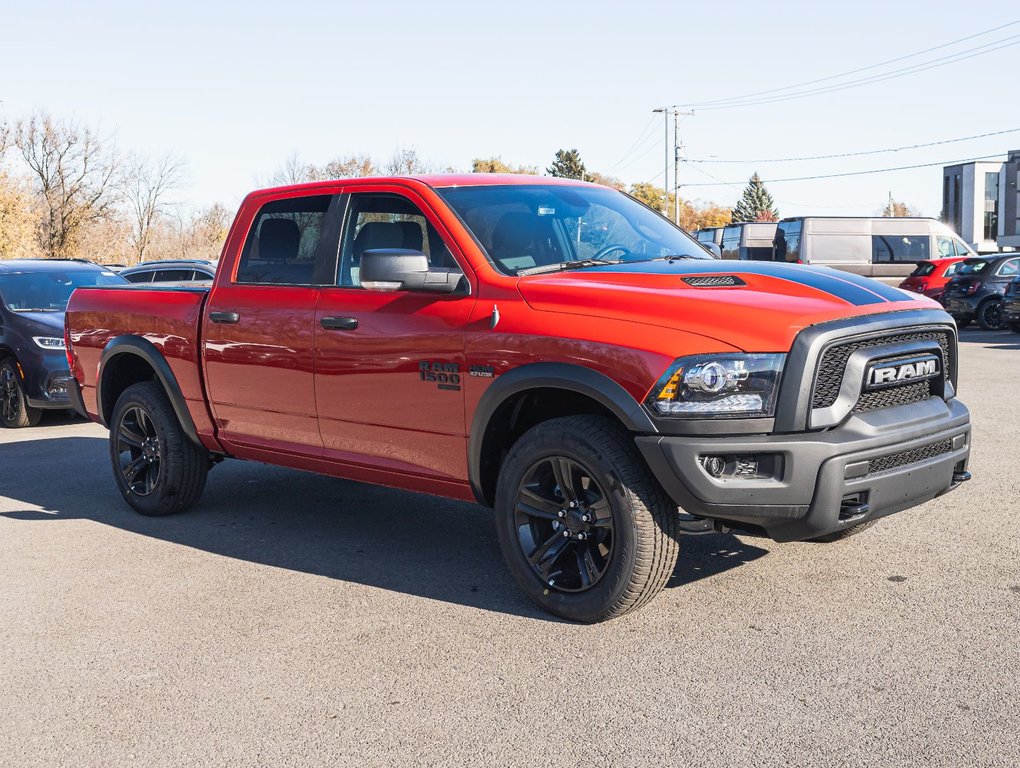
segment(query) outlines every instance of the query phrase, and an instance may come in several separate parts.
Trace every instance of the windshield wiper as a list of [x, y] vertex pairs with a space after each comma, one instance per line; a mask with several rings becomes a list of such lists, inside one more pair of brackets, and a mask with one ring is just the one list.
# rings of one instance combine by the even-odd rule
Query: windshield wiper
[[545, 265], [522, 269], [517, 271], [517, 276], [524, 276], [556, 272], [560, 271], [607, 265], [616, 265], [624, 262], [618, 259], [613, 260], [579, 259], [576, 260]]

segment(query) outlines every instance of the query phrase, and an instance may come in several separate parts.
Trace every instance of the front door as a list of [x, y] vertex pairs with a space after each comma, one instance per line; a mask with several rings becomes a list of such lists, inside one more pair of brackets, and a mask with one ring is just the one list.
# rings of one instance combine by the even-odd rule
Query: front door
[[248, 448], [321, 456], [322, 448], [315, 408], [314, 367], [315, 311], [324, 264], [331, 275], [335, 269], [338, 222], [331, 226], [331, 220], [339, 217], [338, 197], [322, 194], [275, 200], [264, 205], [256, 214], [232, 280], [219, 283], [211, 294], [205, 325], [205, 367], [210, 404], [222, 443], [230, 450], [243, 456]]
[[433, 266], [458, 266], [449, 237], [440, 233], [434, 218], [421, 201], [407, 196], [412, 193], [381, 189], [377, 192], [358, 192], [350, 197], [341, 245], [339, 267], [334, 287], [323, 287], [315, 313], [316, 332], [315, 391], [325, 458], [363, 465], [378, 471], [419, 475], [443, 481], [466, 481], [466, 435], [464, 405], [464, 332], [474, 301], [466, 277], [459, 292], [449, 295], [407, 291], [386, 292], [361, 288], [359, 273], [362, 252], [376, 248], [406, 248], [425, 252]]

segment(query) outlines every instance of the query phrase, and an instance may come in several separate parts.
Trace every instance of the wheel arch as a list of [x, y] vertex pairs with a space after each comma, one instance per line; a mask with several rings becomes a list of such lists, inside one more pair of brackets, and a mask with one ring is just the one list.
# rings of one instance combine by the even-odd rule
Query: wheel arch
[[539, 423], [561, 416], [589, 413], [613, 417], [632, 433], [652, 434], [658, 431], [650, 418], [637, 401], [619, 384], [604, 374], [582, 366], [564, 363], [533, 363], [513, 369], [497, 378], [484, 393], [476, 406], [471, 424], [468, 445], [468, 468], [469, 480], [476, 500], [483, 505], [492, 506], [500, 466], [506, 453], [522, 434]]
[[195, 444], [201, 446], [195, 425], [179, 385], [165, 357], [149, 340], [138, 336], [124, 335], [113, 338], [103, 350], [100, 361], [96, 395], [98, 414], [103, 425], [108, 427], [117, 400], [126, 388], [133, 384], [145, 381], [154, 381], [160, 384], [165, 392], [186, 436]]

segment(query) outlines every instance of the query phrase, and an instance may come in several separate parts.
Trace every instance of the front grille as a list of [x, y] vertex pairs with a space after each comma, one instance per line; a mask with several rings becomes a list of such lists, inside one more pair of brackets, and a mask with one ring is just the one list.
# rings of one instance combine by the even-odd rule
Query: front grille
[[[837, 400], [847, 363], [851, 355], [858, 350], [866, 349], [885, 344], [915, 341], [936, 340], [941, 348], [944, 377], [949, 375], [949, 351], [950, 343], [948, 332], [935, 330], [899, 333], [835, 344], [826, 349], [822, 356], [817, 370], [812, 404], [814, 409], [831, 407]], [[926, 394], [920, 400], [930, 395]]]
[[891, 408], [896, 405], [905, 405], [928, 399], [931, 395], [931, 381], [919, 381], [900, 387], [893, 387], [889, 389], [880, 389], [874, 392], [866, 392], [861, 395], [853, 409], [853, 413], [863, 413], [867, 411], [873, 411], [879, 408]]
[[951, 452], [952, 448], [951, 438], [917, 448], [896, 453], [870, 460], [868, 476], [885, 473], [906, 465], [928, 461]]

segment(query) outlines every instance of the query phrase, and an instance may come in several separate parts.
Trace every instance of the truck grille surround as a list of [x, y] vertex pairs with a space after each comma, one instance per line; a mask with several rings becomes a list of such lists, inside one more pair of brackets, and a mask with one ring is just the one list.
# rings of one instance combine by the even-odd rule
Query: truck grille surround
[[[884, 334], [869, 338], [832, 344], [823, 353], [816, 372], [812, 408], [826, 408], [833, 405], [838, 397], [849, 358], [854, 352], [886, 344], [919, 341], [936, 341], [941, 349], [943, 378], [950, 370], [950, 340], [948, 331], [935, 330]], [[872, 410], [920, 401], [932, 396], [932, 381], [919, 382], [908, 382], [901, 386], [874, 392], [862, 393], [854, 408], [855, 412]]]

